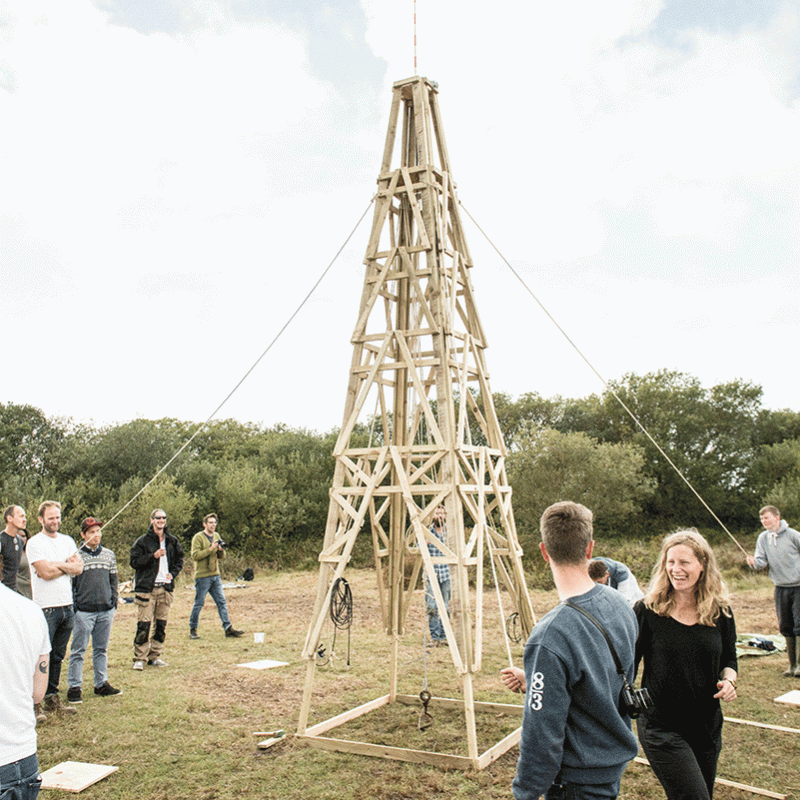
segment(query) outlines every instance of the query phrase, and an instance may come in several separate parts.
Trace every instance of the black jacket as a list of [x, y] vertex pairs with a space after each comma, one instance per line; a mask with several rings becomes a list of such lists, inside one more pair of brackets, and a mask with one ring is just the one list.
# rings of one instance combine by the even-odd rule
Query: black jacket
[[[131, 548], [130, 559], [130, 565], [135, 571], [134, 592], [152, 592], [159, 567], [159, 560], [152, 555], [161, 547], [160, 541], [151, 524], [147, 533], [136, 540]], [[166, 549], [169, 569], [173, 579], [166, 587], [168, 591], [174, 591], [174, 580], [182, 569], [184, 560], [184, 551], [178, 539], [169, 533], [165, 526], [164, 533], [164, 545]]]

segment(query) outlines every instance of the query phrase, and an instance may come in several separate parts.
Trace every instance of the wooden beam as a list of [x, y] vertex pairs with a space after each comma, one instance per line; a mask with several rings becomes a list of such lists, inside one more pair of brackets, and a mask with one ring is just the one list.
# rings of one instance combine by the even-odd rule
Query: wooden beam
[[[738, 789], [762, 796], [773, 798], [776, 800], [786, 800], [787, 795], [756, 787], [727, 780], [720, 778], [716, 778], [714, 783], [720, 785]], [[638, 756], [633, 759], [634, 762], [649, 766], [649, 760]]]
[[[319, 735], [389, 703], [389, 695], [385, 695], [319, 724], [304, 733], [295, 735], [297, 742], [317, 748], [416, 763], [422, 763], [444, 768], [469, 769], [483, 769], [519, 742], [521, 728], [516, 729], [483, 753], [471, 757], [363, 742]], [[521, 719], [524, 708], [520, 705], [480, 702], [475, 701], [471, 705], [476, 712], [516, 716]], [[432, 697], [428, 704], [436, 707], [464, 711], [470, 704], [465, 701], [452, 698]], [[396, 694], [395, 701], [403, 705], [418, 706], [420, 702], [419, 696]]]
[[772, 730], [800, 734], [800, 729], [767, 724], [754, 721], [739, 719], [738, 718], [724, 717], [724, 720], [729, 722], [751, 726]]
[[297, 736], [297, 740], [319, 749], [323, 749], [415, 763], [427, 764], [446, 769], [474, 769], [477, 765], [467, 757], [369, 743], [348, 740], [314, 736]]
[[389, 695], [387, 694], [344, 712], [334, 717], [313, 726], [305, 731], [306, 735], [311, 736], [315, 736], [339, 726], [381, 707], [386, 706], [389, 702]]

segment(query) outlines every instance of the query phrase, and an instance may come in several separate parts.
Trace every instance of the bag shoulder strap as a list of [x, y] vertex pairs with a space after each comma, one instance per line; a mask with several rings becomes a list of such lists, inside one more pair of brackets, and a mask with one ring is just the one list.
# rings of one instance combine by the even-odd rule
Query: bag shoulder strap
[[604, 628], [596, 618], [588, 611], [574, 603], [569, 599], [565, 599], [563, 603], [579, 612], [591, 621], [601, 632], [606, 640], [615, 664], [618, 674], [625, 678], [625, 673], [618, 655], [608, 634]]

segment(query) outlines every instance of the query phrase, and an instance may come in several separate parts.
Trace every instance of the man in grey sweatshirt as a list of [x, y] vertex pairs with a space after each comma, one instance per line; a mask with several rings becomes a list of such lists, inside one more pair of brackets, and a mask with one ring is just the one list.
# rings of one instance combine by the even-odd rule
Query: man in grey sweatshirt
[[782, 673], [786, 677], [800, 677], [800, 534], [781, 519], [780, 512], [775, 506], [766, 506], [759, 511], [761, 522], [765, 529], [758, 537], [754, 557], [747, 555], [747, 563], [758, 570], [769, 567], [769, 576], [775, 585], [774, 597], [779, 630], [786, 640], [789, 668]]
[[[541, 519], [541, 553], [551, 568], [561, 603], [541, 619], [532, 632], [524, 651], [524, 679], [527, 686], [516, 778], [512, 787], [515, 800], [537, 800], [543, 793], [547, 799], [565, 798], [580, 800], [617, 797], [624, 768], [638, 752], [638, 743], [631, 729], [631, 721], [618, 710], [622, 683], [607, 641], [594, 622], [564, 603], [568, 600], [588, 612], [602, 625], [613, 644], [629, 682], [633, 680], [637, 626], [634, 613], [622, 595], [607, 586], [594, 583], [587, 571], [593, 548], [591, 511], [579, 504], [561, 501], [546, 509]], [[513, 667], [503, 670], [505, 684], [513, 688]]]

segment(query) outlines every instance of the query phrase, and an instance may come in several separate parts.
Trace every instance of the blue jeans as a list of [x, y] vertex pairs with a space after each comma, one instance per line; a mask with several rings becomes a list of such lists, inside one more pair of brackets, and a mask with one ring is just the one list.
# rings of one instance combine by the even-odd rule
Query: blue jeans
[[82, 680], [84, 656], [90, 637], [92, 642], [92, 654], [94, 673], [94, 687], [101, 687], [107, 680], [107, 651], [115, 609], [97, 612], [87, 612], [79, 611], [75, 612], [74, 626], [68, 672], [68, 684], [70, 688], [81, 688]]
[[211, 595], [216, 605], [222, 625], [226, 629], [231, 626], [220, 575], [215, 575], [210, 577], [196, 578], [195, 583], [196, 592], [194, 605], [190, 617], [190, 629], [197, 629], [200, 613], [204, 605], [207, 593]]
[[40, 790], [41, 782], [37, 757], [35, 753], [32, 755], [12, 763], [0, 766], [0, 800], [36, 800]]
[[60, 678], [62, 662], [65, 656], [67, 647], [73, 627], [74, 621], [73, 606], [67, 606], [43, 608], [48, 627], [51, 646], [48, 684], [45, 695], [57, 694]]
[[618, 797], [621, 781], [617, 780], [616, 782], [606, 784], [592, 785], [577, 784], [573, 783], [555, 784], [545, 792], [545, 800], [614, 800]]
[[[429, 582], [426, 580], [426, 607], [431, 638], [436, 641], [442, 641], [446, 639], [446, 635], [438, 611], [435, 598]], [[449, 579], [439, 579], [439, 587], [443, 597], [445, 607], [449, 609], [449, 605], [451, 592], [451, 584]]]

